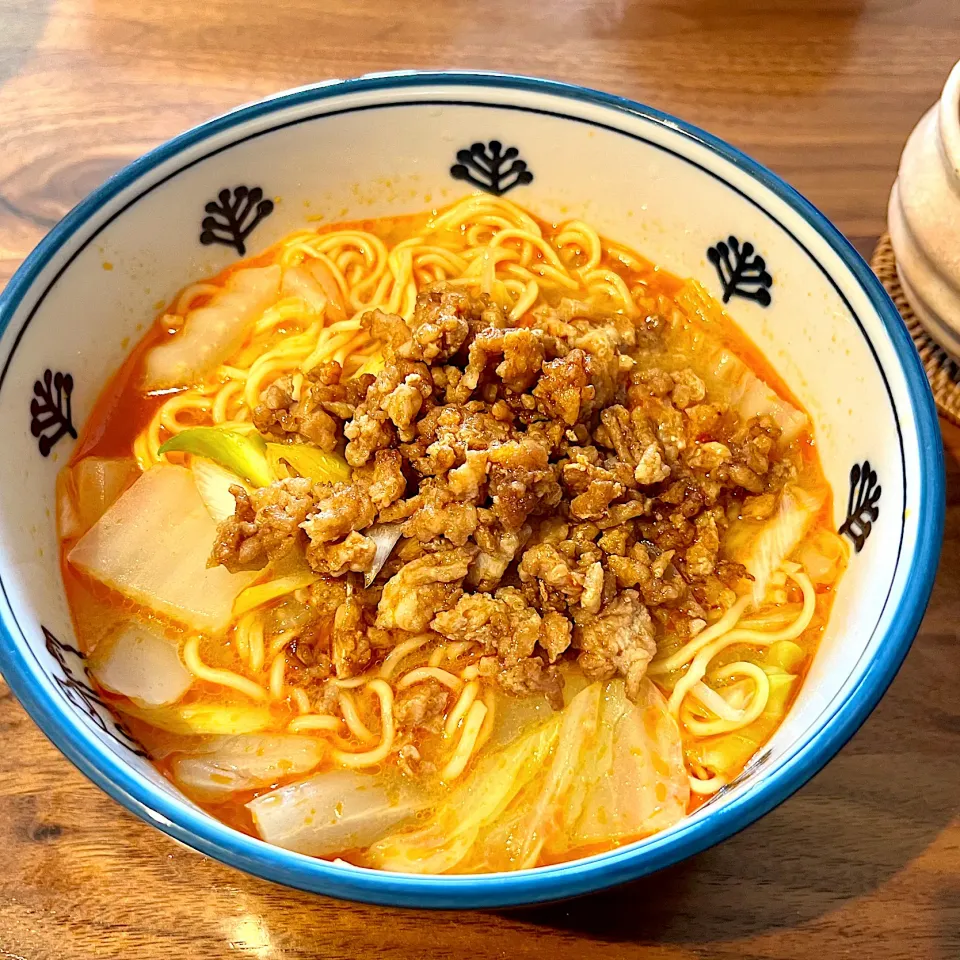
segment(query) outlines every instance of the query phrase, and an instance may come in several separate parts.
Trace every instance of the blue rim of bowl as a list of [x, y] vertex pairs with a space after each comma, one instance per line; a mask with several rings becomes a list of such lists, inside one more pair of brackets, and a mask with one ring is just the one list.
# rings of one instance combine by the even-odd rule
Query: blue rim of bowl
[[817, 729], [781, 766], [751, 782], [747, 788], [705, 817], [680, 824], [665, 835], [587, 859], [510, 874], [426, 877], [359, 869], [299, 855], [245, 836], [152, 786], [77, 724], [63, 722], [63, 710], [50, 689], [37, 683], [17, 654], [11, 630], [12, 608], [0, 613], [0, 669], [12, 690], [47, 737], [92, 781], [134, 814], [190, 847], [251, 874], [310, 891], [384, 905], [441, 908], [485, 908], [538, 903], [601, 890], [663, 869], [719, 843], [766, 814], [812, 778], [864, 723], [894, 678], [914, 639], [932, 590], [943, 533], [945, 506], [943, 451], [937, 414], [923, 368], [896, 308], [867, 264], [825, 216], [776, 175], [725, 142], [677, 118], [628, 99], [574, 85], [537, 78], [482, 72], [402, 72], [331, 81], [289, 91], [242, 107], [186, 131], [122, 169], [68, 213], [28, 256], [0, 296], [0, 337], [18, 306], [55, 253], [103, 206], [145, 174], [186, 149], [228, 129], [293, 106], [347, 94], [422, 86], [457, 85], [546, 94], [608, 108], [670, 128], [709, 150], [757, 180], [817, 231], [861, 286], [882, 321], [903, 369], [916, 428], [920, 462], [917, 538], [898, 611], [855, 686], [816, 721]]

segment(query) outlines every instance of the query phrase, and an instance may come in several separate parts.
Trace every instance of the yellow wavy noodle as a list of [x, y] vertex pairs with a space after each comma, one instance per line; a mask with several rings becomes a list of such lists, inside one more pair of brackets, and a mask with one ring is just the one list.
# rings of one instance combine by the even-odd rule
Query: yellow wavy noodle
[[[168, 398], [135, 441], [135, 456], [144, 470], [160, 461], [159, 446], [172, 435], [189, 426], [208, 424], [249, 425], [261, 392], [282, 375], [301, 376], [324, 361], [337, 360], [351, 376], [377, 349], [360, 325], [363, 314], [377, 308], [411, 318], [419, 290], [443, 280], [489, 295], [502, 305], [516, 322], [546, 297], [570, 296], [582, 300], [601, 299], [635, 317], [641, 310], [620, 274], [602, 266], [605, 253], [640, 265], [635, 256], [604, 242], [588, 224], [574, 220], [563, 225], [552, 237], [546, 238], [535, 220], [506, 199], [479, 194], [460, 201], [428, 221], [418, 235], [388, 247], [376, 234], [355, 228], [320, 233], [304, 230], [294, 233], [276, 248], [276, 262], [286, 269], [313, 260], [323, 265], [333, 278], [348, 312], [345, 320], [318, 316], [297, 296], [278, 300], [253, 324], [247, 339], [207, 382]], [[198, 301], [218, 292], [218, 285], [198, 282], [184, 290], [162, 322], [175, 327]]]

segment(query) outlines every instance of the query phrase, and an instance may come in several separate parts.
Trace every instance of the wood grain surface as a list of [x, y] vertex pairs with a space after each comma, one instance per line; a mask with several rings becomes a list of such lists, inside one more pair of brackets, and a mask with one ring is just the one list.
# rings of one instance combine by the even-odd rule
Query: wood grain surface
[[[960, 955], [960, 471], [960, 430], [944, 426], [948, 452], [948, 509], [945, 546], [933, 601], [913, 651], [878, 710], [826, 770], [785, 804], [736, 838], [660, 875], [593, 897], [536, 909], [459, 914], [379, 909], [310, 896], [252, 879], [181, 847], [121, 809], [85, 780], [41, 735], [0, 683], [0, 960], [154, 960], [174, 958], [581, 958], [622, 957], [760, 960], [956, 960]], [[766, 163], [805, 193], [868, 255], [884, 224], [886, 203], [902, 143], [921, 113], [934, 101], [951, 64], [960, 54], [960, 4], [953, 0], [416, 0], [0, 0], [0, 285], [58, 218], [119, 166], [185, 127], [250, 99], [314, 80], [396, 68], [475, 67], [545, 75], [632, 96], [708, 128]]]

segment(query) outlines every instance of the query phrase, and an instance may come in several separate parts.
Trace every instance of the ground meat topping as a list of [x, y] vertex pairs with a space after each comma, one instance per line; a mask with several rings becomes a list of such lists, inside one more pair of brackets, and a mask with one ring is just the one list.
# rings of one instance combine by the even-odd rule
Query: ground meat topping
[[434, 680], [428, 680], [405, 689], [396, 699], [393, 708], [394, 717], [399, 728], [407, 732], [423, 730], [436, 734], [441, 731], [445, 712], [449, 697], [449, 690]]
[[372, 524], [376, 515], [376, 510], [372, 500], [360, 484], [340, 482], [328, 485], [318, 485], [314, 492], [314, 500], [305, 519], [301, 525], [311, 542], [326, 543], [339, 540], [353, 531], [362, 529]]
[[462, 596], [453, 609], [438, 614], [430, 625], [433, 630], [449, 639], [477, 643], [489, 654], [495, 653], [508, 666], [532, 655], [541, 631], [541, 619], [536, 610], [529, 606], [520, 591], [510, 587], [499, 589], [494, 596], [478, 593]]
[[625, 677], [628, 695], [634, 698], [648, 665], [656, 652], [653, 626], [649, 612], [635, 591], [625, 590], [603, 608], [597, 617], [578, 629], [574, 642], [581, 651], [578, 661], [585, 674], [592, 679], [608, 679], [618, 674]]
[[572, 623], [561, 614], [553, 610], [547, 610], [542, 619], [539, 640], [540, 645], [546, 653], [550, 664], [555, 663], [571, 644]]
[[365, 614], [365, 607], [357, 596], [349, 595], [337, 610], [334, 619], [332, 635], [332, 659], [337, 678], [344, 679], [360, 674], [371, 660], [371, 646], [366, 628], [369, 624]]
[[544, 696], [555, 710], [563, 707], [563, 678], [555, 666], [545, 667], [541, 657], [530, 657], [508, 665], [501, 664], [493, 657], [481, 659], [480, 664], [481, 675], [494, 677], [501, 689], [509, 695], [521, 697], [539, 694]]
[[253, 413], [254, 424], [261, 433], [282, 440], [293, 437], [315, 444], [325, 451], [333, 451], [342, 437], [342, 423], [354, 416], [357, 406], [372, 382], [372, 378], [368, 375], [341, 382], [342, 369], [339, 363], [330, 361], [319, 365], [308, 373], [296, 399], [293, 378], [289, 376], [281, 377], [266, 389]]
[[303, 545], [304, 537], [300, 527], [313, 507], [313, 483], [297, 478], [280, 481], [255, 491], [251, 495], [240, 485], [229, 487], [236, 501], [235, 515], [220, 525], [209, 563], [210, 566], [223, 565], [232, 572], [261, 569], [270, 561], [279, 559]]
[[586, 367], [586, 356], [581, 350], [572, 350], [567, 356], [542, 364], [542, 376], [532, 392], [538, 411], [551, 419], [557, 419], [569, 427], [578, 422], [584, 403], [593, 399], [595, 391], [589, 384], [589, 378]]
[[368, 467], [358, 471], [355, 475], [356, 482], [366, 482], [366, 493], [377, 510], [382, 511], [389, 507], [402, 497], [406, 490], [406, 480], [403, 473], [403, 460], [397, 450], [381, 450], [376, 453], [372, 470]]
[[377, 625], [383, 628], [395, 628], [415, 632], [425, 630], [436, 613], [453, 606], [462, 593], [461, 584], [477, 548], [460, 547], [427, 554], [404, 565], [384, 586], [382, 596], [378, 606]]
[[[668, 311], [642, 318], [600, 314], [584, 302], [564, 299], [555, 307], [541, 305], [515, 323], [497, 303], [464, 287], [439, 284], [420, 293], [409, 319], [375, 310], [362, 317], [361, 328], [380, 344], [384, 362], [378, 374], [345, 378], [339, 363], [322, 363], [302, 379], [280, 377], [263, 391], [253, 419], [258, 431], [270, 438], [342, 451], [353, 472], [349, 482], [317, 483], [295, 477], [254, 492], [235, 486], [236, 511], [220, 528], [210, 563], [249, 571], [299, 550], [322, 581], [310, 589], [310, 603], [329, 640], [319, 655], [337, 677], [353, 676], [383, 650], [425, 630], [470, 647], [484, 676], [512, 695], [544, 694], [556, 704], [562, 701], [561, 662], [575, 658], [589, 677], [623, 676], [635, 696], [662, 630], [689, 637], [732, 605], [745, 570], [722, 556], [723, 536], [733, 518], [763, 520], [775, 514], [783, 486], [796, 476], [799, 462], [779, 445], [780, 430], [769, 416], [744, 418], [711, 392], [712, 379], [678, 363], [664, 340]], [[395, 713], [402, 728], [428, 724], [449, 692], [421, 683], [397, 699]], [[388, 557], [377, 560], [377, 540], [385, 524], [400, 537]], [[370, 571], [374, 586], [364, 593], [363, 576]]]
[[356, 532], [350, 532], [343, 541], [333, 543], [311, 542], [306, 549], [306, 560], [314, 571], [336, 577], [348, 572], [365, 572], [372, 565], [376, 550], [376, 544], [372, 539]]

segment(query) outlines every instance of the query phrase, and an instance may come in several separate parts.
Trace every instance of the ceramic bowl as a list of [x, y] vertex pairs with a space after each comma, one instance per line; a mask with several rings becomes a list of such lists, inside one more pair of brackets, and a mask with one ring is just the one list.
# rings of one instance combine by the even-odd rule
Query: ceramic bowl
[[[0, 467], [0, 669], [25, 707], [53, 742], [91, 779], [138, 816], [195, 849], [256, 875], [312, 891], [385, 904], [438, 907], [515, 905], [577, 895], [656, 871], [722, 840], [770, 810], [817, 772], [862, 723], [888, 686], [914, 638], [931, 589], [941, 541], [944, 506], [942, 451], [936, 416], [924, 373], [896, 310], [864, 262], [825, 217], [777, 177], [730, 146], [674, 118], [624, 99], [550, 81], [473, 73], [401, 74], [334, 82], [294, 90], [239, 109], [181, 135], [127, 167], [74, 209], [27, 258], [0, 300], [0, 431], [5, 445]], [[54, 523], [54, 483], [101, 388], [164, 301], [190, 280], [219, 271], [240, 255], [256, 253], [314, 216], [340, 220], [416, 211], [450, 202], [473, 188], [503, 194], [549, 219], [584, 217], [602, 233], [631, 245], [674, 273], [700, 280], [762, 349], [813, 416], [822, 463], [835, 492], [835, 525], [851, 541], [851, 558], [824, 638], [800, 697], [775, 736], [738, 779], [688, 819], [660, 834], [601, 856], [512, 874], [426, 877], [381, 873], [300, 856], [240, 834], [206, 815], [157, 774], [91, 690], [76, 645], [61, 583]], [[227, 227], [225, 210], [240, 202], [248, 213]]]

